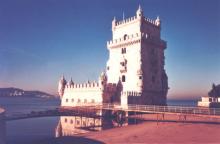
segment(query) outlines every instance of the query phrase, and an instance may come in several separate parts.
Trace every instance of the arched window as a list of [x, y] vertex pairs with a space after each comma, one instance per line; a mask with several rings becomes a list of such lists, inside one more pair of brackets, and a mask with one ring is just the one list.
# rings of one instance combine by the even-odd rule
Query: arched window
[[66, 99], [66, 102], [68, 102], [68, 99]]
[[139, 76], [140, 81], [142, 78], [142, 76]]
[[128, 39], [127, 38], [127, 34], [124, 35], [124, 40]]
[[74, 102], [74, 101], [73, 97], [71, 101]]
[[122, 54], [125, 54], [126, 52], [126, 48], [122, 48], [121, 51]]
[[125, 75], [122, 75], [122, 82], [125, 82], [126, 78], [125, 79]]

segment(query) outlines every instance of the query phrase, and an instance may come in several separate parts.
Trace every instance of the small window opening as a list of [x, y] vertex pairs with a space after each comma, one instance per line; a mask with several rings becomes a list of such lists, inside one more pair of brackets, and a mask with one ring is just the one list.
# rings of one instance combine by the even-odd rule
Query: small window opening
[[121, 51], [122, 54], [125, 54], [126, 52], [126, 48], [122, 48]]
[[126, 80], [124, 74], [122, 77], [122, 82], [126, 82], [124, 81]]
[[128, 39], [127, 38], [127, 34], [124, 35], [124, 40]]

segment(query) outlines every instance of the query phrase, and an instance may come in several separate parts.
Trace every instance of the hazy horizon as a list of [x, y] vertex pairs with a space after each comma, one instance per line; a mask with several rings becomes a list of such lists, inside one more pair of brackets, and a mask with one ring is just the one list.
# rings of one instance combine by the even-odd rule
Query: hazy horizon
[[40, 0], [36, 1], [23, 0], [21, 1], [13, 1], [9, 0], [0, 2], [0, 83], [0, 87], [14, 87], [26, 90], [38, 90], [47, 92], [53, 94], [57, 94], [57, 83], [63, 73], [69, 82], [71, 76], [74, 82], [79, 83], [89, 80], [97, 80], [99, 75], [105, 68], [108, 57], [106, 42], [112, 38], [111, 29], [111, 23], [114, 16], [118, 20], [122, 20], [123, 14], [127, 18], [135, 15], [138, 5], [141, 4], [145, 16], [154, 19], [159, 15], [162, 21], [161, 38], [167, 41], [167, 48], [165, 51], [165, 68], [168, 75], [169, 90], [168, 95], [168, 99], [197, 99], [201, 96], [205, 96], [211, 88], [212, 83], [220, 84], [220, 5], [220, 1], [216, 0], [209, 1], [191, 0], [179, 0], [181, 1], [170, 0], [164, 1], [156, 0], [140, 1], [142, 0], [132, 1], [133, 0], [107, 1], [95, 0], [91, 2], [78, 0], [72, 1], [67, 0], [61, 1]]

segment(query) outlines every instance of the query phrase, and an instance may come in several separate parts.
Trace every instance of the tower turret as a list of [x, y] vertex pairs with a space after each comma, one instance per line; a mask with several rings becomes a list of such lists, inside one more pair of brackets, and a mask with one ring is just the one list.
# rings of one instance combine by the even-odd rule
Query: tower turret
[[105, 72], [102, 72], [99, 78], [99, 85], [101, 85], [104, 91], [104, 88], [107, 82], [107, 77]]
[[168, 88], [168, 79], [164, 67], [164, 61], [165, 59], [164, 52], [166, 48], [166, 42], [161, 39], [161, 21], [159, 17], [155, 19], [151, 19], [144, 16], [144, 12], [139, 4], [135, 17], [128, 18], [125, 20], [117, 20], [115, 28], [112, 32], [112, 40], [107, 43], [107, 47], [109, 51], [109, 58], [107, 64], [107, 71], [108, 83], [117, 83], [120, 76], [123, 89], [121, 95], [121, 104], [152, 104], [165, 105]]
[[58, 87], [58, 92], [60, 97], [62, 97], [63, 96], [65, 87], [67, 83], [64, 77], [65, 76], [62, 76], [59, 82]]
[[159, 26], [161, 25], [161, 21], [159, 17], [158, 15], [155, 21], [156, 25]]
[[69, 86], [73, 86], [74, 84], [74, 82], [72, 81], [72, 77], [68, 84]]
[[136, 14], [137, 18], [139, 18], [143, 17], [143, 11], [140, 5], [139, 6], [139, 7], [137, 11], [136, 10]]
[[112, 31], [114, 31], [116, 24], [116, 18], [114, 17], [112, 21]]

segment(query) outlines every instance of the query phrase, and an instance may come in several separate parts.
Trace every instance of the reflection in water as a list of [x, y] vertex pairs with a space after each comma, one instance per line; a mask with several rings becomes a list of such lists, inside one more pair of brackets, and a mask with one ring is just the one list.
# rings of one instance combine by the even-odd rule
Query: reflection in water
[[67, 136], [73, 136], [77, 134], [88, 133], [86, 132], [94, 131], [98, 131], [106, 129], [108, 129], [119, 126], [125, 126], [129, 124], [125, 121], [125, 122], [120, 124], [115, 121], [114, 119], [96, 118], [85, 117], [75, 116], [61, 116], [57, 126], [55, 130], [55, 135], [56, 137]]

